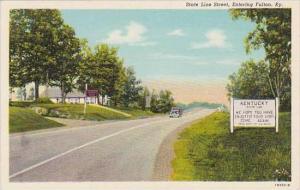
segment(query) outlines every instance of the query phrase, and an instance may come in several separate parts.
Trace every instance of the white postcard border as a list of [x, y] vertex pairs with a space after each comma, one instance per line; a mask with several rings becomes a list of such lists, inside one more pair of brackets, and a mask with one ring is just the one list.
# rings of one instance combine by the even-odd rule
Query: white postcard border
[[[300, 123], [300, 101], [300, 53], [300, 32], [299, 28], [300, 18], [300, 1], [287, 1], [279, 0], [276, 2], [281, 2], [285, 8], [292, 8], [292, 182], [85, 182], [63, 183], [13, 183], [8, 181], [9, 157], [8, 153], [9, 149], [8, 122], [8, 99], [9, 95], [8, 91], [9, 87], [8, 82], [8, 57], [9, 41], [8, 18], [9, 9], [16, 8], [47, 8], [70, 9], [187, 9], [191, 10], [212, 9], [228, 9], [223, 7], [213, 8], [185, 7], [186, 2], [214, 2], [207, 0], [202, 1], [0, 1], [1, 10], [0, 15], [1, 23], [0, 28], [1, 42], [0, 46], [1, 48], [0, 56], [1, 60], [0, 69], [0, 103], [1, 107], [0, 111], [1, 133], [1, 171], [0, 175], [1, 181], [0, 189], [21, 189], [25, 190], [44, 189], [70, 189], [74, 190], [81, 189], [103, 189], [107, 190], [116, 189], [150, 189], [163, 190], [170, 189], [175, 190], [202, 189], [260, 189], [264, 190], [269, 189], [300, 189], [300, 129], [299, 131]], [[275, 184], [290, 184], [290, 187], [276, 187]], [[245, 1], [237, 0], [235, 2], [257, 2], [252, 0]], [[262, 2], [275, 2], [270, 0]], [[233, 2], [224, 0], [222, 2]]]

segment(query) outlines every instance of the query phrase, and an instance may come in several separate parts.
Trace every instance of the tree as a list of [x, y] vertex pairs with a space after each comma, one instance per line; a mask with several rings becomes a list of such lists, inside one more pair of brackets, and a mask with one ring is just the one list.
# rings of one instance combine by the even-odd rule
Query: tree
[[161, 90], [159, 96], [159, 102], [158, 106], [160, 114], [161, 113], [165, 113], [169, 112], [174, 105], [175, 105], [174, 102], [174, 97], [173, 99], [171, 91], [167, 90]]
[[74, 30], [69, 25], [65, 25], [61, 28], [60, 35], [57, 37], [56, 46], [52, 48], [55, 49], [53, 57], [55, 58], [55, 62], [49, 66], [50, 71], [48, 77], [50, 86], [56, 86], [61, 89], [62, 103], [65, 103], [65, 99], [67, 94], [71, 92], [75, 87], [77, 77], [78, 79], [79, 69], [79, 65], [81, 58], [80, 39], [76, 38]]
[[9, 59], [10, 63], [10, 85], [15, 86], [23, 86], [28, 83], [33, 82], [35, 83], [35, 99], [39, 98], [39, 86], [48, 82], [47, 76], [49, 75], [49, 66], [55, 63], [55, 59], [53, 56], [56, 45], [56, 39], [60, 34], [59, 32], [63, 26], [63, 20], [59, 11], [50, 9], [15, 9], [10, 11], [10, 55]]
[[229, 78], [229, 84], [227, 85], [228, 95], [229, 97], [248, 98], [269, 98], [273, 97], [270, 87], [268, 84], [268, 80], [270, 72], [268, 67], [267, 66], [264, 62], [265, 61], [261, 61], [257, 63], [252, 60], [242, 63], [242, 64], [237, 73], [233, 73]]
[[128, 107], [130, 104], [137, 103], [139, 99], [139, 95], [142, 89], [142, 86], [140, 86], [141, 82], [140, 80], [137, 80], [133, 67], [130, 67], [126, 69], [125, 76], [126, 76], [124, 85], [123, 87], [122, 102], [125, 107]]
[[102, 97], [102, 101], [106, 95], [110, 97], [116, 101], [117, 95], [121, 89], [120, 90], [121, 82], [124, 70], [123, 64], [123, 60], [119, 58], [117, 52], [117, 48], [110, 47], [106, 44], [100, 44], [95, 47], [95, 52], [91, 53], [87, 50], [85, 54], [84, 60], [81, 64], [80, 69], [80, 76], [78, 81], [79, 87], [83, 92], [85, 84], [88, 84], [88, 87], [99, 91]]
[[150, 111], [157, 113], [165, 113], [169, 112], [174, 105], [175, 105], [174, 100], [174, 99], [172, 96], [172, 95], [171, 91], [165, 90], [161, 90], [158, 96], [155, 91], [152, 92], [150, 105], [151, 105]]
[[116, 105], [121, 102], [121, 98], [124, 91], [124, 90], [122, 87], [125, 85], [126, 81], [126, 69], [123, 65], [123, 59], [118, 58], [115, 63], [108, 66], [110, 69], [111, 75], [106, 79], [109, 81], [108, 84], [108, 90], [107, 94], [110, 98], [111, 101], [114, 106], [118, 106]]
[[25, 87], [20, 87], [17, 91], [17, 97], [22, 100], [26, 100], [27, 96], [26, 89]]
[[12, 91], [12, 88], [17, 87], [22, 87], [26, 85], [26, 84], [25, 80], [22, 80], [22, 78], [23, 72], [21, 68], [16, 60], [12, 60], [10, 61], [9, 74], [9, 85], [11, 88]]
[[281, 103], [285, 102], [286, 103], [290, 104], [290, 100], [291, 78], [291, 10], [289, 9], [234, 9], [230, 11], [233, 18], [234, 19], [242, 18], [256, 23], [256, 27], [253, 31], [249, 33], [245, 40], [246, 51], [248, 54], [252, 50], [258, 49], [263, 47], [266, 53], [265, 62], [268, 66], [270, 71], [268, 81], [273, 97], [278, 97]]
[[159, 112], [158, 105], [159, 100], [157, 99], [159, 98], [155, 91], [153, 90], [151, 94], [150, 106], [150, 110], [155, 113], [158, 113]]
[[[86, 84], [87, 84], [89, 89], [91, 89], [98, 90], [102, 95], [102, 88], [104, 81], [103, 83], [102, 72], [103, 74], [102, 68], [102, 64], [100, 61], [96, 61], [96, 59], [93, 53], [90, 54], [86, 52], [84, 52], [85, 55], [81, 64], [80, 65], [80, 73], [78, 81], [79, 89], [84, 92]], [[99, 98], [98, 96], [98, 103], [100, 103]], [[87, 45], [83, 43], [82, 45], [84, 46]]]
[[80, 53], [81, 61], [80, 60], [78, 71], [79, 69], [79, 76], [77, 81], [77, 85], [80, 91], [81, 90], [83, 93], [85, 90], [85, 84], [87, 84], [91, 82], [92, 78], [90, 75], [93, 68], [94, 61], [93, 60], [93, 53], [91, 49], [88, 44], [88, 41], [85, 39], [80, 39], [80, 49], [81, 49]]
[[147, 87], [143, 87], [140, 93], [139, 98], [139, 106], [140, 106], [142, 110], [146, 110], [147, 102], [147, 98], [149, 98], [150, 94], [150, 92], [148, 88]]
[[112, 94], [110, 99], [112, 104], [115, 106], [122, 103], [122, 96], [124, 93], [124, 86], [126, 82], [126, 69], [123, 65], [123, 59], [122, 62], [119, 68], [118, 77], [117, 75], [117, 80], [115, 82], [114, 86], [114, 90]]

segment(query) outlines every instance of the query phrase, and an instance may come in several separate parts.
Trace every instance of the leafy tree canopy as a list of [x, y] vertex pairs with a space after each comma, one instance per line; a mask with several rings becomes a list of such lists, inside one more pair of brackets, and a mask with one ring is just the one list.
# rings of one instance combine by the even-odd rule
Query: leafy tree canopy
[[[235, 95], [235, 97], [240, 97], [246, 96], [245, 92], [250, 93], [248, 97], [258, 97], [262, 98], [271, 94], [274, 97], [278, 97], [281, 103], [281, 107], [290, 107], [291, 95], [291, 36], [291, 9], [234, 9], [229, 11], [234, 19], [238, 19], [241, 18], [245, 20], [249, 20], [256, 23], [255, 29], [248, 34], [245, 40], [245, 48], [247, 53], [249, 53], [253, 50], [263, 48], [266, 54], [264, 62], [254, 63], [250, 61], [246, 64], [244, 64], [239, 72], [230, 76], [230, 83], [227, 87], [229, 91], [229, 95]], [[246, 72], [247, 67], [254, 69], [258, 68], [265, 71], [266, 73], [256, 70], [261, 74], [259, 75], [254, 72], [249, 71], [251, 75], [248, 73], [247, 77], [242, 76], [242, 72]], [[252, 84], [250, 80], [246, 77], [252, 78]], [[269, 88], [265, 88], [265, 87], [268, 83]], [[260, 84], [265, 81], [264, 85]], [[254, 92], [255, 87], [257, 92]], [[239, 90], [243, 90], [240, 93]], [[266, 92], [267, 89], [270, 92]]]

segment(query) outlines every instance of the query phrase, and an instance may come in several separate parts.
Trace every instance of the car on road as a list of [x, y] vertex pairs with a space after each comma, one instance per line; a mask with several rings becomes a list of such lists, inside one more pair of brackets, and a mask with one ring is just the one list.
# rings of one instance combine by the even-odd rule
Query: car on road
[[183, 112], [184, 111], [180, 108], [173, 107], [170, 112], [169, 115], [170, 118], [178, 118], [182, 116]]

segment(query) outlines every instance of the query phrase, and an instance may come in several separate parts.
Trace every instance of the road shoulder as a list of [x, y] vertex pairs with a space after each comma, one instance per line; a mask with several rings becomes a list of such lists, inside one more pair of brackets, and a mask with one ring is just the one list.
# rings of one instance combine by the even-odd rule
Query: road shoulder
[[190, 126], [192, 122], [190, 122], [173, 131], [164, 139], [160, 146], [159, 151], [156, 157], [153, 173], [152, 178], [153, 181], [169, 181], [171, 180], [172, 168], [172, 159], [173, 161], [175, 155], [173, 146], [176, 141], [178, 138], [181, 131], [186, 128]]
[[64, 125], [63, 127], [57, 127], [53, 128], [41, 129], [29, 131], [12, 133], [8, 136], [13, 137], [15, 137], [27, 135], [34, 135], [47, 133], [54, 132], [58, 132], [68, 130], [72, 130], [75, 128], [91, 127], [100, 126], [103, 124], [111, 123], [119, 121], [120, 120], [115, 120], [97, 121], [81, 120], [69, 119], [50, 117], [44, 117], [47, 119], [60, 123]]

